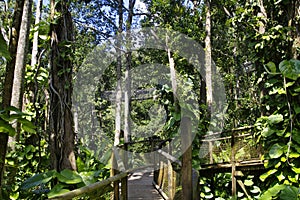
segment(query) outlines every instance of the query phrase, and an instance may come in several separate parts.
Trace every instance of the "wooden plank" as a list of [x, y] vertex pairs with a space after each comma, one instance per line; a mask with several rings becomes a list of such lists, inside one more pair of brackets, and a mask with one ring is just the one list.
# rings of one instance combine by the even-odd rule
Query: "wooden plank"
[[154, 181], [153, 184], [153, 185], [155, 188], [163, 198], [163, 199], [168, 200], [170, 199], [164, 192], [160, 187], [161, 186], [157, 185]]
[[251, 199], [251, 197], [248, 193], [245, 186], [242, 181], [243, 180], [237, 180], [238, 183], [248, 198]]
[[[131, 100], [142, 100], [153, 99], [154, 97], [154, 95], [153, 94], [156, 89], [157, 88], [147, 88], [143, 89], [138, 89], [132, 92], [131, 96]], [[101, 98], [114, 102], [115, 102], [116, 96], [116, 92], [114, 91], [105, 91], [101, 93]], [[126, 93], [122, 92], [122, 101], [125, 101], [125, 94]]]
[[[223, 137], [219, 138], [221, 137], [218, 138], [204, 139], [200, 141], [204, 142], [210, 142], [224, 140], [228, 140], [232, 138], [232, 136], [226, 136], [228, 137]], [[253, 133], [248, 133], [246, 134], [234, 136], [235, 138], [239, 138], [253, 135]]]
[[157, 152], [166, 158], [174, 163], [176, 163], [180, 166], [182, 166], [181, 160], [180, 162], [176, 157], [175, 157], [164, 151], [160, 149], [157, 151]]

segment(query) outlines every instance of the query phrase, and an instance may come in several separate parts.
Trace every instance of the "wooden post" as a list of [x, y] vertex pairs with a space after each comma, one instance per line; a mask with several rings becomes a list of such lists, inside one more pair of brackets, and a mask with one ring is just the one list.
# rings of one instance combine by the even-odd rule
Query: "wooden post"
[[210, 164], [213, 164], [213, 151], [212, 153], [213, 149], [212, 141], [210, 141], [208, 142], [209, 148], [209, 154]]
[[198, 200], [200, 199], [199, 184], [199, 172], [194, 169], [192, 169], [192, 176], [193, 192], [193, 200]]
[[231, 139], [231, 158], [232, 170], [231, 174], [232, 178], [232, 197], [236, 198], [236, 179], [235, 175], [236, 173], [235, 158], [235, 145], [234, 147], [235, 143], [234, 132], [232, 132]]
[[182, 188], [183, 200], [191, 200], [192, 198], [193, 191], [192, 190], [192, 156], [191, 135], [191, 119], [188, 117], [182, 117], [181, 122], [181, 136], [183, 156], [182, 157], [182, 167], [181, 171], [182, 175]]
[[162, 187], [164, 172], [164, 165], [162, 161], [160, 161], [159, 172], [158, 177], [157, 184], [159, 187], [160, 189]]
[[[122, 200], [126, 200], [128, 199], [127, 182], [128, 182], [127, 180], [127, 176], [121, 179], [121, 198]], [[125, 165], [119, 154], [118, 150], [115, 146], [114, 148], [114, 152], [113, 150], [115, 157], [115, 159], [117, 163], [118, 168], [123, 172], [125, 171]], [[119, 194], [119, 191], [118, 192]]]
[[[174, 175], [172, 165], [170, 160], [168, 158], [168, 187], [169, 195], [170, 199], [174, 199], [175, 193], [176, 191], [176, 187], [174, 181]], [[172, 153], [172, 147], [170, 142], [168, 145], [168, 152], [171, 156]]]
[[[113, 190], [113, 195], [111, 196], [111, 200], [119, 200], [119, 182], [120, 181], [116, 180], [113, 182], [114, 192]], [[114, 153], [112, 153], [112, 166], [113, 164], [111, 171], [111, 177], [116, 176], [118, 173], [118, 171], [114, 168], [117, 164], [115, 158]]]

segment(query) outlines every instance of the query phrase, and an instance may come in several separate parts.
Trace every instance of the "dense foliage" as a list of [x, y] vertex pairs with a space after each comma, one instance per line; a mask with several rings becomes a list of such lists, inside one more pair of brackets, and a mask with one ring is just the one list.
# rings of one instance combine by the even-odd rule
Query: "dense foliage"
[[[109, 178], [110, 162], [116, 131], [116, 102], [109, 97], [119, 82], [117, 69], [119, 62], [117, 58], [109, 63], [98, 82], [99, 85], [95, 95], [93, 111], [72, 110], [74, 116], [76, 137], [74, 148], [76, 171], [68, 169], [54, 170], [51, 134], [53, 127], [58, 128], [64, 120], [52, 124], [54, 108], [60, 104], [55, 104], [50, 100], [58, 92], [72, 88], [73, 81], [77, 80], [79, 70], [84, 70], [85, 64], [89, 59], [88, 54], [119, 33], [142, 27], [158, 27], [178, 31], [204, 46], [207, 35], [206, 15], [209, 10], [211, 14], [211, 39], [212, 56], [216, 69], [220, 72], [226, 93], [226, 109], [219, 112], [216, 118], [212, 118], [207, 101], [205, 77], [196, 70], [189, 61], [177, 52], [169, 54], [167, 50], [141, 49], [131, 53], [122, 62], [121, 75], [126, 74], [128, 65], [132, 72], [143, 74], [143, 76], [132, 77], [131, 81], [141, 83], [136, 89], [140, 91], [147, 91], [151, 96], [135, 96], [131, 98], [130, 106], [131, 140], [136, 141], [146, 140], [154, 136], [163, 139], [174, 138], [180, 129], [181, 114], [176, 101], [171, 83], [157, 84], [156, 78], [161, 72], [159, 67], [171, 67], [170, 56], [174, 59], [176, 74], [180, 76], [179, 89], [184, 88], [181, 95], [186, 101], [197, 102], [197, 106], [182, 109], [188, 109], [198, 117], [193, 144], [193, 169], [201, 170], [201, 165], [209, 163], [202, 151], [204, 147], [202, 140], [210, 129], [216, 132], [225, 130], [221, 137], [229, 137], [226, 131], [239, 127], [254, 126], [254, 139], [249, 137], [244, 140], [252, 147], [262, 146], [262, 159], [265, 169], [255, 174], [248, 173], [239, 179], [246, 188], [238, 187], [236, 198], [231, 195], [231, 173], [218, 173], [211, 177], [199, 176], [200, 199], [300, 199], [300, 193], [300, 133], [300, 56], [300, 19], [300, 0], [233, 0], [227, 1], [154, 0], [118, 1], [109, 0], [65, 1], [61, 6], [59, 1], [43, 1], [41, 21], [34, 25], [38, 0], [34, 3], [29, 33], [20, 32], [23, 4], [27, 1], [0, 1], [0, 86], [1, 90], [0, 131], [1, 136], [11, 136], [8, 143], [1, 139], [1, 156], [5, 155], [5, 169], [1, 186], [0, 199], [44, 199]], [[19, 34], [29, 34], [23, 77], [18, 77], [23, 83], [23, 105], [20, 109], [7, 105], [5, 91], [12, 84], [7, 84], [6, 80], [17, 53], [13, 46], [18, 43]], [[69, 29], [73, 41], [63, 41], [54, 47], [53, 27], [63, 24], [62, 19], [71, 19], [74, 25]], [[231, 162], [230, 141], [224, 144], [216, 143], [214, 148], [221, 149], [219, 153], [212, 155], [213, 162]], [[75, 123], [78, 118], [92, 117], [98, 123], [101, 130], [100, 134], [93, 121], [84, 121], [88, 128], [83, 130]], [[38, 32], [38, 46], [37, 63], [31, 66], [30, 62], [34, 41], [34, 35]], [[133, 152], [146, 152], [151, 150], [142, 144], [131, 145], [129, 150]], [[53, 88], [53, 81], [67, 77], [71, 81], [61, 87]], [[96, 195], [108, 199], [107, 193], [113, 189], [109, 186], [102, 193], [90, 194], [82, 198], [92, 198]], [[59, 59], [59, 66], [70, 64], [66, 69], [55, 72], [51, 67]], [[71, 98], [66, 94], [65, 99], [56, 100], [69, 111], [67, 103]], [[251, 153], [248, 147], [237, 153], [244, 158]], [[161, 65], [138, 72], [140, 66], [161, 64]], [[60, 116], [66, 116], [66, 110], [60, 110]], [[218, 101], [218, 94], [214, 94], [214, 100]], [[220, 83], [215, 82], [213, 87], [218, 87]], [[130, 9], [129, 2], [133, 3], [134, 7]], [[121, 145], [126, 141], [121, 137]], [[60, 9], [66, 12], [55, 12]], [[122, 79], [122, 85], [127, 82]], [[56, 53], [58, 58], [52, 57]], [[7, 143], [7, 149], [3, 150]]]

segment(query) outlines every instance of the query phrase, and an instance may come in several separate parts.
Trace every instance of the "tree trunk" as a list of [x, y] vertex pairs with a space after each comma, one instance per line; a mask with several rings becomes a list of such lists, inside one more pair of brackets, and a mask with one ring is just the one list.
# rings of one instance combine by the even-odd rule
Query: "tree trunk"
[[[69, 1], [59, 1], [51, 0], [51, 18], [57, 22], [52, 24], [51, 25], [51, 56], [50, 63], [51, 67], [50, 76], [50, 147], [52, 168], [59, 171], [66, 169], [76, 170], [76, 163], [74, 150], [75, 146], [75, 133], [73, 127], [73, 118], [71, 110], [72, 102], [71, 96], [72, 94], [72, 72], [73, 68], [71, 58], [72, 60], [72, 50], [70, 47], [73, 40], [73, 31], [72, 18], [68, 8]], [[54, 13], [60, 13], [59, 17]]]
[[[30, 28], [30, 23], [32, 8], [32, 0], [25, 0], [24, 5], [20, 30], [20, 35], [18, 39], [18, 44], [17, 51], [15, 68], [14, 73], [13, 85], [12, 92], [11, 105], [21, 110], [22, 110], [23, 97], [24, 89], [24, 83], [26, 64], [27, 51], [28, 39]], [[16, 125], [17, 131], [17, 133], [14, 140], [18, 141], [20, 132], [18, 125]]]
[[206, 0], [205, 5], [206, 3], [206, 22], [205, 29], [206, 33], [205, 44], [205, 62], [206, 78], [205, 76], [206, 84], [206, 97], [208, 109], [209, 113], [212, 113], [212, 104], [213, 100], [212, 87], [212, 68], [211, 49], [211, 19], [210, 4], [211, 4], [210, 0]]
[[[39, 32], [37, 29], [34, 33], [33, 44], [32, 49], [31, 62], [31, 66], [33, 66], [33, 67], [37, 64], [38, 50], [38, 46]], [[43, 0], [38, 0], [36, 10], [35, 26], [37, 26], [40, 22], [42, 10]]]
[[[131, 141], [131, 137], [130, 114], [130, 109], [131, 99], [130, 101], [131, 95], [131, 71], [130, 73], [131, 67], [132, 56], [131, 52], [127, 52], [126, 55], [126, 62], [125, 81], [125, 92], [124, 99], [125, 97], [124, 119], [124, 139], [125, 143]], [[135, 0], [129, 0], [129, 9], [128, 18], [126, 24], [126, 30], [129, 35], [130, 32], [132, 23], [133, 15], [133, 10], [135, 2]]]
[[[121, 72], [122, 64], [121, 51], [120, 47], [121, 45], [119, 40], [116, 45], [117, 45], [116, 50], [118, 57], [117, 56], [116, 73], [117, 78], [116, 97], [116, 103], [115, 114], [116, 112], [115, 121], [115, 129], [114, 146], [115, 146], [119, 145], [120, 141], [121, 129], [121, 117], [122, 99], [121, 78]], [[118, 18], [119, 16], [118, 25], [118, 33], [116, 34], [121, 34], [123, 31], [122, 27], [123, 25], [123, 0], [118, 0]], [[119, 193], [119, 181], [115, 181], [113, 185], [114, 185], [114, 192], [110, 199], [112, 199], [116, 200], [120, 198]], [[112, 163], [111, 176], [114, 176], [119, 172], [115, 169], [117, 168], [117, 164], [115, 158], [114, 153], [112, 153]]]
[[[11, 59], [7, 64], [6, 67], [5, 77], [3, 89], [2, 103], [2, 107], [3, 109], [9, 106], [10, 106], [11, 99], [12, 93], [12, 89], [14, 74], [15, 63], [16, 61], [17, 44], [19, 36], [19, 32], [22, 18], [22, 14], [24, 2], [24, 0], [20, 1], [16, 1], [15, 5], [15, 9], [13, 17], [13, 22], [10, 35], [9, 48]], [[0, 199], [2, 199], [2, 193], [1, 195], [4, 170], [5, 159], [6, 155], [8, 140], [8, 134], [6, 133], [0, 133]]]

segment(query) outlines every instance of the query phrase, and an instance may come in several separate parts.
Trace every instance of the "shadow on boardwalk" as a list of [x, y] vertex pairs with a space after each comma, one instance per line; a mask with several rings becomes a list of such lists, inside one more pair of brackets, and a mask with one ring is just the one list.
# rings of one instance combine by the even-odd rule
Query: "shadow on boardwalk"
[[128, 179], [128, 199], [131, 200], [136, 200], [140, 199], [147, 200], [163, 200], [162, 196], [157, 191], [152, 184], [153, 178], [153, 173], [154, 172], [149, 169], [144, 169], [146, 170], [140, 170], [133, 173]]

